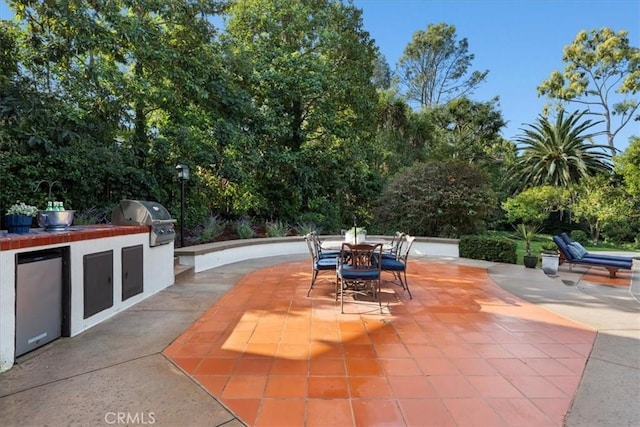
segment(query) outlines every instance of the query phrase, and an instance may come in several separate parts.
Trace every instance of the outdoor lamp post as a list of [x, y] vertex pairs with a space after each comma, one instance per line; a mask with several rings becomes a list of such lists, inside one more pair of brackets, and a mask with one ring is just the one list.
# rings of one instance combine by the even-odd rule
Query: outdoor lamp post
[[180, 246], [184, 248], [184, 223], [185, 201], [185, 183], [189, 178], [189, 166], [182, 164], [176, 165], [177, 176], [181, 183], [181, 199], [180, 222]]

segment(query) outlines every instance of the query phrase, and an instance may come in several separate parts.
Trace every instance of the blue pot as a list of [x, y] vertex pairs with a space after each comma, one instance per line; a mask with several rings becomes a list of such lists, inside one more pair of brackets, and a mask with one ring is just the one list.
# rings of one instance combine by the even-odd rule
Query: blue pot
[[26, 215], [5, 215], [5, 225], [9, 233], [22, 234], [28, 234], [33, 220], [33, 217]]

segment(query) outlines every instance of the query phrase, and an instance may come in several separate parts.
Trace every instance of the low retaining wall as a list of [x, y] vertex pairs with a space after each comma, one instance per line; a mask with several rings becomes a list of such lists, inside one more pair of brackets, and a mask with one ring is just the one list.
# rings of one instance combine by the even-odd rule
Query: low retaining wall
[[[193, 266], [195, 273], [237, 262], [251, 259], [285, 255], [295, 255], [308, 254], [308, 249], [303, 236], [260, 238], [216, 242], [175, 249], [174, 253], [179, 259], [180, 264]], [[436, 256], [459, 257], [458, 244], [458, 239], [451, 239], [424, 237], [417, 237], [412, 246], [411, 254], [418, 256], [426, 256], [431, 255]], [[391, 240], [391, 236], [370, 236], [370, 237]], [[331, 238], [332, 240], [341, 236], [322, 236], [321, 239]]]

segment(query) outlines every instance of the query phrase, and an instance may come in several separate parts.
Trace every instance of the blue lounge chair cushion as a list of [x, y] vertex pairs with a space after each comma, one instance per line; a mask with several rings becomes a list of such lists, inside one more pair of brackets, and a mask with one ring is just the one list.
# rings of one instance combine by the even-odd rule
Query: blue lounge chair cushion
[[558, 247], [558, 248], [568, 261], [576, 261], [572, 253], [568, 250], [567, 246], [568, 246], [566, 242], [559, 236], [553, 236], [552, 238], [554, 242]]
[[583, 259], [598, 259], [615, 261], [626, 262], [630, 264], [634, 261], [632, 257], [619, 256], [594, 253], [586, 253], [588, 254], [583, 257]]
[[581, 259], [572, 262], [594, 265], [606, 266], [617, 267], [625, 269], [631, 269], [632, 265], [632, 261], [616, 260], [600, 258], [588, 256], [586, 256]]
[[574, 242], [568, 235], [566, 232], [564, 232], [559, 235], [560, 237], [567, 245]]

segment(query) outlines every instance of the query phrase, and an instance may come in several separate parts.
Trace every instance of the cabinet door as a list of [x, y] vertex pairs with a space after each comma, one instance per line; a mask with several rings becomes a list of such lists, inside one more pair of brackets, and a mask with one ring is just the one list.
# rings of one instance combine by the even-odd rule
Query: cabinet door
[[143, 246], [141, 245], [122, 248], [121, 254], [122, 260], [122, 301], [143, 292]]
[[85, 319], [108, 308], [113, 306], [113, 250], [103, 252], [85, 255], [83, 258], [84, 288], [84, 317]]

